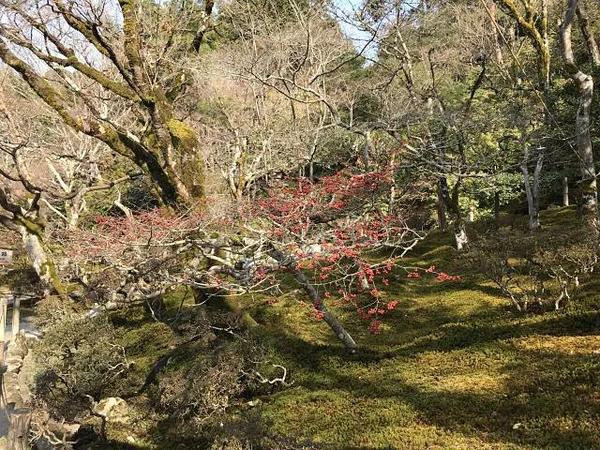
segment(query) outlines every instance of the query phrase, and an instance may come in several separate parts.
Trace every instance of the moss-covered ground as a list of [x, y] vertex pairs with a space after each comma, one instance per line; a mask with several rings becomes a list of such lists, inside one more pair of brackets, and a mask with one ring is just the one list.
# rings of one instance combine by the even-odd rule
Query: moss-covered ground
[[[495, 288], [476, 273], [464, 273], [463, 281], [442, 283], [431, 280], [397, 279], [387, 292], [401, 304], [385, 321], [384, 331], [378, 335], [369, 335], [364, 324], [346, 315], [345, 321], [363, 349], [357, 356], [348, 356], [330, 334], [324, 324], [308, 319], [305, 312], [292, 299], [270, 306], [266, 324], [277, 337], [274, 341], [290, 369], [295, 385], [271, 397], [262, 408], [262, 416], [270, 433], [293, 437], [318, 447], [346, 449], [464, 449], [468, 448], [525, 449], [600, 449], [600, 310], [600, 291], [594, 282], [583, 287], [575, 300], [563, 311], [529, 315], [516, 313]], [[433, 264], [450, 273], [461, 269], [460, 259], [444, 235], [434, 233], [406, 261], [407, 265], [427, 266]], [[552, 234], [573, 221], [573, 210], [547, 211], [542, 217], [545, 227], [541, 232]]]
[[[287, 367], [292, 385], [261, 397], [259, 405], [236, 411], [238, 415], [253, 416], [266, 440], [263, 448], [284, 448], [285, 443], [303, 444], [307, 448], [344, 449], [600, 449], [600, 284], [593, 280], [581, 288], [576, 297], [563, 311], [540, 314], [518, 314], [495, 287], [476, 272], [464, 273], [458, 256], [446, 235], [433, 233], [405, 260], [406, 264], [427, 267], [432, 264], [449, 273], [461, 273], [463, 281], [440, 283], [432, 279], [412, 280], [398, 272], [386, 295], [399, 301], [398, 307], [387, 316], [381, 333], [373, 336], [353, 312], [335, 309], [362, 348], [356, 355], [348, 355], [323, 322], [311, 318], [306, 305], [290, 295], [268, 305], [260, 301], [252, 312], [262, 325], [279, 362]], [[570, 208], [543, 213], [544, 233], [556, 233], [567, 224], [577, 224]]]

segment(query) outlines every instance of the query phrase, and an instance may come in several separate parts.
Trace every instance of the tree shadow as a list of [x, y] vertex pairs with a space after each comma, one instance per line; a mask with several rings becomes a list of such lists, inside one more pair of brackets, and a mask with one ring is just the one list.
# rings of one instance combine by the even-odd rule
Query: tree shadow
[[146, 449], [148, 446], [140, 445], [136, 445], [108, 439], [106, 439], [91, 426], [82, 426], [73, 438], [77, 441], [76, 442], [73, 447], [74, 450], [137, 450]]
[[[517, 320], [510, 323], [451, 324], [438, 330], [427, 339], [418, 340], [392, 352], [382, 352], [366, 349], [354, 355], [348, 355], [342, 347], [334, 344], [316, 345], [299, 339], [289, 334], [280, 334], [275, 338], [281, 351], [298, 364], [301, 372], [319, 374], [305, 380], [301, 388], [310, 391], [344, 391], [349, 399], [397, 399], [418, 412], [419, 422], [486, 441], [495, 445], [530, 445], [535, 448], [588, 449], [600, 448], [600, 437], [596, 431], [600, 420], [600, 399], [597, 394], [600, 381], [600, 357], [590, 351], [586, 354], [573, 354], [563, 351], [523, 348], [516, 343], [518, 338], [533, 337], [536, 341], [558, 337], [596, 336], [600, 327], [600, 313], [589, 312], [577, 314], [555, 314], [537, 322], [524, 324]], [[403, 364], [426, 352], [440, 352], [444, 354], [471, 348], [470, 353], [498, 352], [511, 356], [496, 374], [501, 383], [500, 390], [449, 388], [435, 388], [436, 383], [423, 385], [395, 376], [391, 379], [360, 379], [346, 371], [349, 365], [377, 369], [381, 362]], [[469, 376], [470, 366], [464, 365], [464, 375]], [[449, 374], [440, 373], [441, 380]]]
[[[323, 327], [323, 339], [321, 343], [304, 340], [292, 331], [284, 314], [267, 316], [261, 336], [276, 348], [277, 354], [290, 364], [290, 378], [296, 381], [294, 388], [310, 392], [341, 391], [348, 399], [397, 400], [417, 412], [418, 423], [481, 440], [497, 446], [526, 445], [535, 448], [585, 449], [600, 448], [600, 440], [595, 429], [600, 421], [600, 402], [596, 393], [599, 382], [600, 364], [598, 355], [585, 355], [517, 347], [515, 341], [520, 338], [534, 338], [596, 335], [600, 329], [600, 313], [593, 309], [585, 311], [575, 309], [541, 316], [522, 315], [512, 312], [508, 306], [491, 309], [485, 304], [461, 314], [457, 309], [435, 301], [419, 306], [416, 299], [404, 299], [389, 319], [400, 322], [405, 329], [372, 338], [355, 354], [350, 354], [340, 345], [322, 322], [310, 326]], [[358, 379], [348, 367], [376, 371], [382, 364], [391, 365], [418, 361], [422, 355], [430, 353], [448, 354], [466, 349], [471, 354], [484, 354], [483, 358], [494, 358], [484, 353], [489, 351], [513, 355], [494, 375], [502, 380], [500, 390], [465, 389], [461, 386], [439, 388], [439, 383], [416, 383], [399, 374], [390, 379]], [[308, 436], [282, 436], [271, 433], [269, 420], [259, 416], [255, 420], [228, 424], [232, 436], [254, 440], [254, 448], [324, 449], [343, 448], [377, 448], [362, 446], [340, 447], [339, 443], [313, 443]], [[208, 440], [192, 430], [184, 430], [170, 419], [164, 419], [156, 428], [154, 434], [160, 437], [160, 442], [174, 444], [160, 448], [207, 448]], [[353, 317], [349, 325], [352, 331], [365, 337], [364, 323]], [[365, 432], [384, 431], [395, 424], [383, 419], [374, 429], [365, 428]], [[111, 442], [113, 446], [89, 448], [139, 448]], [[470, 368], [466, 362], [457, 369], [468, 376]], [[284, 391], [277, 396], [295, 396], [293, 390]], [[235, 415], [242, 417], [248, 412], [243, 409]], [[466, 290], [464, 286], [455, 286], [456, 291]], [[438, 376], [443, 381], [448, 374], [442, 373]], [[405, 310], [412, 312], [407, 317], [403, 315]]]

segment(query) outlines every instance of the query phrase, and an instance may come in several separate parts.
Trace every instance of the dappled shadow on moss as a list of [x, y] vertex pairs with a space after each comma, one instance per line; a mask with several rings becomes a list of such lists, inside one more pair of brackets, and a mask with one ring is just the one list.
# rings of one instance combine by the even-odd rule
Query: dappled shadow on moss
[[[362, 347], [357, 355], [349, 355], [335, 340], [312, 323], [289, 314], [268, 315], [269, 336], [289, 366], [291, 378], [296, 381], [295, 387], [276, 394], [263, 409], [266, 418], [277, 421], [273, 432], [319, 435], [319, 441], [338, 448], [425, 448], [430, 444], [419, 446], [423, 439], [436, 448], [517, 448], [586, 449], [600, 448], [600, 438], [596, 431], [600, 423], [600, 400], [597, 393], [600, 382], [600, 344], [595, 348], [600, 327], [599, 280], [593, 280], [581, 288], [565, 310], [540, 314], [520, 314], [511, 309], [508, 299], [504, 304], [497, 289], [467, 276], [462, 283], [446, 284], [417, 283], [399, 278], [395, 286], [400, 302], [396, 311], [385, 318], [394, 328], [387, 334], [368, 338], [359, 321], [345, 316], [344, 322]], [[423, 243], [411, 257], [418, 264], [426, 264], [441, 253], [443, 259], [455, 254], [447, 247], [446, 237], [441, 235]], [[557, 223], [573, 225], [572, 210], [547, 212], [544, 233], [550, 232]], [[543, 349], [546, 342], [560, 342], [560, 349]], [[422, 426], [431, 434], [422, 437], [415, 430]], [[302, 327], [321, 333], [312, 337]], [[457, 446], [448, 442], [456, 438], [462, 443]], [[448, 267], [455, 267], [452, 261], [444, 260]], [[470, 295], [474, 306], [469, 305]]]
[[[600, 438], [595, 431], [600, 421], [600, 404], [596, 394], [600, 380], [600, 357], [589, 350], [587, 354], [569, 354], [568, 350], [561, 352], [522, 348], [515, 343], [521, 339], [539, 341], [572, 337], [596, 336], [600, 327], [600, 315], [594, 311], [548, 314], [529, 323], [526, 316], [502, 323], [486, 322], [449, 324], [392, 352], [367, 350], [349, 356], [342, 347], [334, 343], [319, 345], [304, 341], [288, 333], [275, 334], [272, 339], [291, 364], [291, 376], [297, 380], [296, 388], [304, 392], [329, 392], [342, 404], [352, 405], [356, 401], [399, 401], [418, 413], [417, 423], [425, 424], [497, 445], [531, 445], [537, 448], [583, 449], [600, 448]], [[502, 388], [498, 390], [463, 388], [459, 385], [442, 386], [440, 382], [457, 370], [477, 383], [477, 374], [469, 375], [469, 361], [459, 360], [467, 354], [477, 359], [499, 360], [502, 367], [496, 375]], [[442, 366], [450, 364], [447, 368], [426, 376], [425, 381], [419, 382], [403, 379], [400, 367], [417, 364], [421, 354], [434, 355]], [[377, 375], [377, 382], [372, 378], [361, 379], [356, 374], [384, 370], [397, 366], [400, 370], [387, 380], [385, 374]], [[292, 390], [278, 394], [279, 410], [283, 415], [286, 404], [303, 395]], [[367, 416], [378, 413], [362, 409], [360, 414]], [[360, 419], [341, 416], [340, 421]], [[288, 416], [291, 422], [297, 419], [293, 414]]]
[[273, 449], [282, 450], [335, 450], [339, 448], [331, 445], [316, 443], [309, 438], [303, 438], [295, 436], [274, 435], [269, 432], [270, 422], [261, 416], [260, 408], [252, 409], [246, 405], [233, 406], [234, 411], [226, 415], [215, 417], [210, 421], [197, 426], [170, 418], [166, 418], [158, 423], [153, 433], [156, 437], [161, 449], [167, 450], [184, 449], [262, 449], [269, 450]]
[[[566, 310], [539, 315], [515, 313], [500, 297], [497, 289], [467, 275], [461, 283], [418, 283], [401, 278], [392, 288], [400, 300], [397, 309], [385, 317], [392, 330], [370, 337], [363, 322], [347, 309], [336, 309], [362, 348], [352, 356], [340, 345], [324, 323], [307, 319], [307, 309], [283, 301], [256, 309], [255, 316], [263, 326], [258, 333], [267, 344], [273, 345], [295, 384], [277, 392], [240, 399], [214, 427], [193, 428], [168, 417], [158, 424], [152, 433], [161, 448], [208, 448], [215, 439], [237, 439], [252, 442], [253, 448], [278, 449], [321, 448], [325, 449], [438, 448], [515, 448], [584, 449], [600, 448], [600, 438], [596, 431], [600, 423], [600, 406], [597, 394], [600, 370], [599, 357], [588, 344], [583, 355], [580, 350], [571, 354], [564, 342], [574, 346], [600, 331], [599, 279], [583, 287]], [[455, 251], [446, 245], [447, 236], [439, 236], [439, 241], [426, 242], [419, 250], [427, 258], [455, 256]], [[195, 346], [188, 346], [172, 367], [188, 365], [193, 353], [202, 352]], [[562, 341], [560, 351], [544, 349], [545, 341]], [[248, 400], [260, 398], [263, 403], [255, 407], [248, 407]], [[453, 261], [444, 260], [452, 268]]]
[[400, 355], [409, 356], [419, 352], [432, 351], [450, 351], [501, 340], [538, 334], [546, 334], [554, 336], [595, 334], [600, 328], [600, 312], [592, 312], [571, 317], [567, 316], [555, 316], [542, 321], [529, 324], [523, 324], [518, 321], [509, 322], [497, 324], [493, 321], [476, 323], [453, 323], [442, 327], [436, 332], [405, 346], [394, 352], [388, 353], [388, 355]]
[[145, 310], [143, 306], [135, 306], [122, 311], [111, 312], [108, 316], [113, 324], [118, 327], [129, 328], [135, 328], [142, 327], [146, 324], [156, 322]]
[[73, 447], [74, 450], [138, 450], [147, 449], [147, 446], [130, 444], [109, 439], [105, 440], [95, 431], [90, 427], [82, 427], [83, 429], [74, 436], [77, 442]]
[[600, 364], [597, 358], [589, 356], [558, 356], [542, 352], [519, 352], [522, 362], [516, 366], [507, 367], [506, 393], [501, 395], [495, 392], [481, 393], [429, 389], [405, 383], [395, 378], [388, 383], [375, 384], [342, 375], [321, 366], [320, 371], [327, 372], [330, 383], [315, 382], [310, 389], [343, 390], [352, 397], [387, 398], [396, 398], [414, 408], [419, 413], [420, 421], [466, 435], [487, 436], [485, 440], [533, 445], [539, 448], [562, 448], [585, 449], [600, 448], [600, 438], [596, 431], [599, 419], [600, 403], [593, 397], [598, 385]]
[[[304, 360], [301, 356], [314, 357], [320, 354], [331, 356], [343, 357], [351, 361], [357, 360], [366, 362], [401, 356], [408, 357], [429, 351], [437, 351], [444, 352], [468, 348], [501, 340], [540, 334], [554, 336], [576, 336], [597, 334], [600, 329], [600, 311], [591, 311], [572, 313], [549, 313], [530, 323], [524, 321], [529, 318], [524, 315], [509, 315], [507, 319], [499, 321], [497, 317], [486, 317], [484, 307], [475, 314], [476, 320], [471, 316], [469, 321], [456, 321], [457, 317], [451, 309], [442, 307], [437, 310], [436, 315], [421, 321], [419, 335], [406, 342], [397, 342], [396, 348], [377, 350], [361, 345], [358, 353], [351, 355], [331, 337], [331, 344], [318, 345], [300, 339], [271, 323], [269, 334], [272, 341], [282, 353], [292, 358], [296, 355], [300, 360]], [[391, 335], [390, 342], [394, 339]]]

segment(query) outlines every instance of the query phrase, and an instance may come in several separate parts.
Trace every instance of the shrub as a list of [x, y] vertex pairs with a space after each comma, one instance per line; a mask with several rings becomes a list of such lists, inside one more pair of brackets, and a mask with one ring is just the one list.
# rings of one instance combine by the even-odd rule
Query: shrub
[[539, 310], [558, 309], [571, 299], [574, 289], [579, 286], [581, 279], [589, 276], [593, 271], [598, 261], [597, 238], [595, 233], [586, 234], [578, 230], [558, 236], [549, 236], [545, 234], [531, 234], [517, 235], [502, 228], [496, 235], [482, 238], [474, 244], [472, 251], [467, 257], [473, 268], [483, 273], [500, 288], [502, 294], [509, 298], [518, 311], [528, 311], [534, 305]]
[[55, 417], [72, 420], [90, 408], [92, 399], [96, 401], [104, 397], [112, 396], [118, 393], [118, 380], [124, 376], [129, 366], [124, 347], [118, 345], [118, 332], [105, 316], [86, 320], [71, 318], [55, 323], [46, 330], [45, 337], [33, 347], [34, 360], [38, 370], [33, 381], [32, 392], [37, 400]]
[[191, 345], [171, 358], [164, 373], [159, 378], [157, 386], [150, 393], [160, 410], [177, 419], [188, 420], [198, 427], [206, 425], [210, 420], [216, 418], [244, 395], [257, 388], [255, 370], [258, 362], [265, 358], [265, 350], [258, 346], [249, 338], [224, 337]]

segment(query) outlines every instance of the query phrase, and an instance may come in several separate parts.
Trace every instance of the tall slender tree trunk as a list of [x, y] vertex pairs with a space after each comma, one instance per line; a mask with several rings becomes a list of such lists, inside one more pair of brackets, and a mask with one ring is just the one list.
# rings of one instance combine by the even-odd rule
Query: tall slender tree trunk
[[365, 171], [369, 171], [370, 165], [370, 157], [372, 146], [372, 140], [371, 133], [369, 130], [365, 132], [365, 141], [363, 147], [362, 155], [361, 155], [363, 162]]
[[540, 178], [543, 162], [544, 155], [541, 152], [538, 156], [533, 176], [533, 182], [531, 179], [528, 167], [527, 152], [526, 153], [526, 158], [521, 166], [522, 174], [523, 172], [524, 184], [528, 206], [529, 224], [529, 230], [534, 231], [540, 228], [539, 211], [539, 194]]
[[437, 207], [438, 225], [441, 231], [446, 231], [447, 227], [446, 201], [445, 199], [449, 197], [448, 190], [447, 181], [445, 177], [439, 177], [437, 185]]
[[544, 100], [548, 101], [548, 94], [550, 86], [550, 50], [548, 34], [548, 0], [542, 0], [542, 13], [541, 17], [542, 39], [542, 48], [539, 51], [542, 76]]
[[566, 207], [567, 206], [569, 206], [569, 194], [568, 177], [564, 176], [562, 182], [562, 205]]
[[497, 21], [497, 10], [495, 2], [490, 2], [489, 7], [490, 14], [490, 18], [492, 22], [490, 26], [493, 34], [494, 45], [495, 51], [495, 62], [499, 67], [503, 68], [504, 64], [504, 59], [501, 45], [496, 25]]
[[580, 28], [593, 64], [596, 68], [600, 66], [600, 51], [590, 26], [589, 19], [586, 11], [581, 1], [579, 1], [576, 8], [576, 12]]
[[461, 217], [457, 217], [454, 222], [454, 233], [456, 248], [459, 251], [463, 251], [466, 247], [468, 243], [468, 235], [467, 235], [465, 222]]
[[468, 222], [472, 222], [471, 223], [475, 221], [475, 217], [476, 207], [473, 205], [472, 204], [469, 208], [468, 215]]
[[591, 114], [591, 108], [593, 96], [593, 80], [591, 76], [587, 75], [581, 80], [580, 87], [581, 98], [576, 120], [577, 146], [580, 161], [581, 183], [582, 202], [584, 213], [588, 216], [596, 218], [597, 214], [597, 192], [596, 173], [594, 163], [594, 157], [590, 132]]
[[396, 169], [396, 153], [394, 152], [391, 156], [390, 164], [391, 176], [392, 181], [390, 188], [389, 199], [388, 214], [394, 214], [395, 210], [396, 197], [397, 193]]
[[560, 28], [562, 54], [567, 69], [579, 92], [579, 104], [575, 120], [576, 150], [579, 160], [581, 177], [580, 186], [582, 206], [582, 211], [587, 220], [593, 223], [597, 223], [597, 194], [596, 173], [594, 165], [594, 158], [590, 131], [591, 119], [591, 113], [594, 85], [592, 76], [581, 71], [575, 61], [572, 45], [572, 25], [578, 5], [578, 0], [569, 0], [564, 20]]
[[500, 213], [500, 192], [496, 190], [494, 193], [494, 218], [496, 225], [499, 225]]
[[[440, 230], [445, 231], [447, 228], [447, 213], [450, 206], [450, 197], [449, 188], [446, 175], [442, 172], [437, 179], [437, 207], [438, 223]], [[438, 148], [429, 132], [429, 138], [437, 154], [437, 158], [440, 169], [444, 167], [445, 159], [445, 152], [443, 148]], [[433, 112], [430, 105], [430, 114], [434, 113]]]
[[459, 201], [460, 187], [462, 183], [460, 177], [453, 187], [451, 196], [446, 190], [445, 197], [446, 204], [451, 216], [456, 248], [459, 251], [464, 251], [469, 241], [466, 229], [466, 225], [460, 206]]

